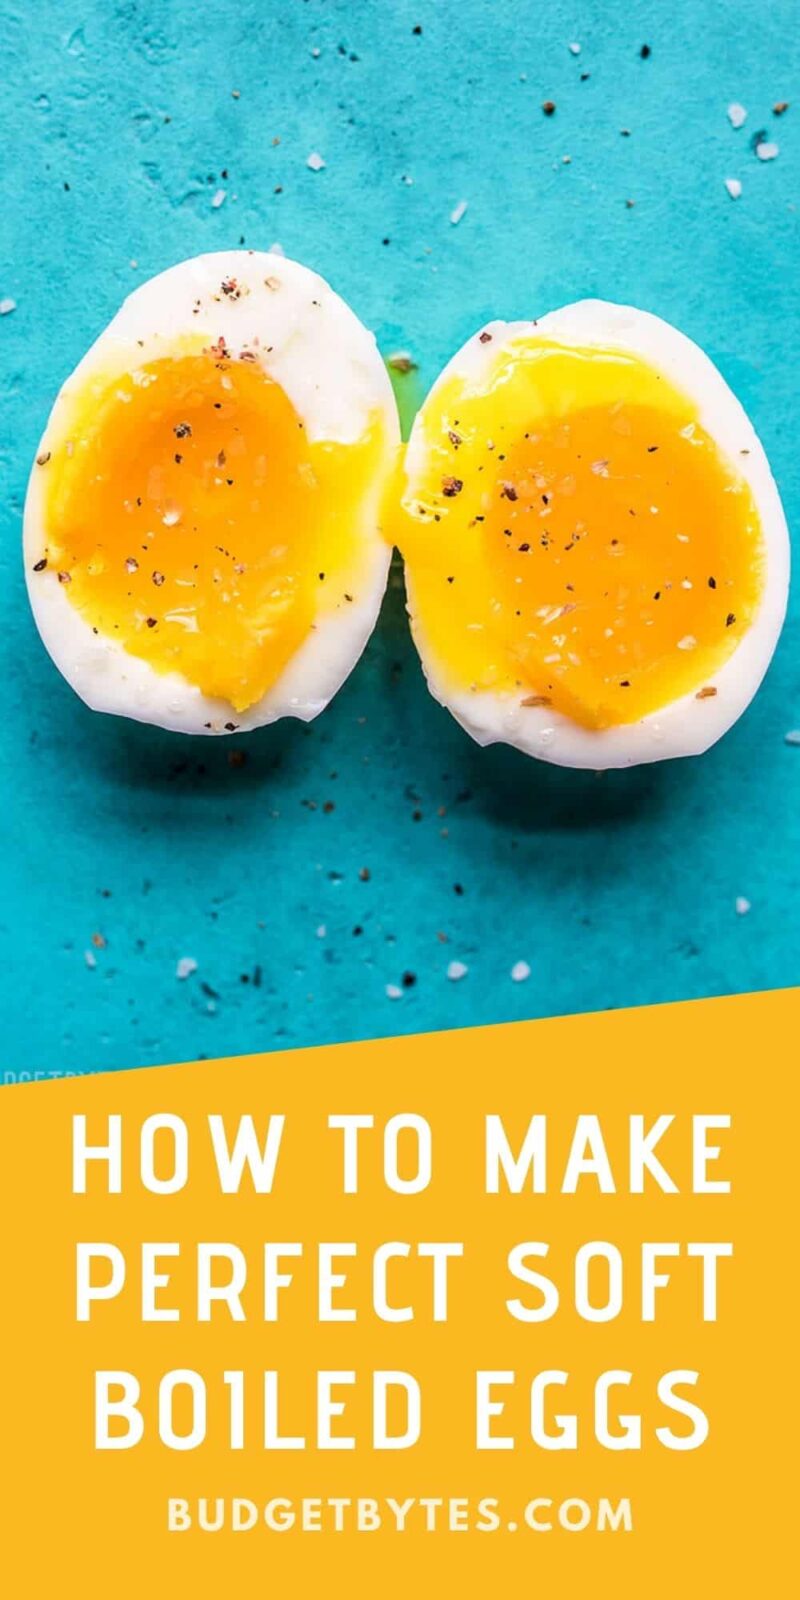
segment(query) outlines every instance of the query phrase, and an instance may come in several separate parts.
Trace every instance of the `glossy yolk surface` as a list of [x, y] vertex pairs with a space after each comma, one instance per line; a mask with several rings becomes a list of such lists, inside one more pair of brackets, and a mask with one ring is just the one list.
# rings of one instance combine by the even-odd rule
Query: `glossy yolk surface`
[[255, 362], [232, 359], [215, 348], [155, 359], [132, 373], [93, 381], [78, 397], [63, 440], [50, 454], [45, 507], [46, 569], [68, 587], [68, 597], [98, 634], [114, 638], [161, 673], [175, 670], [208, 695], [224, 699], [239, 713], [260, 699], [305, 640], [320, 615], [352, 602], [364, 568], [362, 499], [381, 462], [378, 424], [356, 444], [312, 443], [285, 392]]
[[523, 704], [549, 706], [588, 728], [599, 729], [636, 720], [694, 690], [702, 697], [706, 681], [723, 664], [755, 616], [763, 585], [763, 542], [760, 521], [749, 487], [700, 424], [696, 407], [647, 363], [616, 350], [576, 349], [534, 336], [505, 351], [488, 382], [470, 387], [463, 378], [446, 381], [430, 398], [421, 414], [422, 448], [413, 450], [395, 536], [409, 567], [414, 630], [432, 653], [445, 680], [462, 688], [518, 692]]

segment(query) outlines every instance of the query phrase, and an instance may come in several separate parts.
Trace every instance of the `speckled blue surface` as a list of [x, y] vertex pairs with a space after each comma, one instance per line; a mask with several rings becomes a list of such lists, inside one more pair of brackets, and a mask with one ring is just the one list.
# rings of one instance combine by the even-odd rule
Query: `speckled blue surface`
[[[587, 294], [631, 300], [676, 322], [709, 350], [750, 411], [774, 465], [792, 525], [800, 511], [798, 288], [800, 281], [800, 38], [796, 0], [758, 6], [710, 0], [479, 3], [147, 0], [2, 1], [0, 27], [4, 90], [0, 102], [0, 294], [18, 303], [0, 322], [2, 531], [0, 535], [2, 697], [0, 899], [2, 1071], [108, 1068], [792, 984], [800, 980], [800, 751], [783, 740], [800, 722], [800, 650], [796, 601], [767, 683], [738, 728], [704, 759], [602, 777], [553, 771], [506, 750], [479, 751], [425, 692], [396, 581], [367, 655], [330, 710], [310, 729], [288, 723], [241, 741], [245, 764], [230, 765], [230, 742], [190, 741], [88, 713], [50, 666], [27, 613], [18, 549], [27, 468], [56, 388], [132, 286], [181, 257], [227, 245], [282, 246], [326, 274], [389, 348], [408, 346], [429, 382], [452, 351], [488, 315], [527, 316]], [[762, 127], [781, 145], [776, 161], [758, 162], [750, 138]], [[746, 128], [734, 133], [725, 110], [736, 99], [749, 109]], [[457, 985], [444, 975], [452, 958], [470, 969]], [[512, 984], [510, 966], [528, 960], [531, 979]], [[183, 983], [174, 974], [186, 955], [199, 969]], [[744, 194], [732, 203], [723, 184], [739, 176]], [[327, 161], [318, 174], [305, 166], [312, 149]], [[469, 208], [457, 227], [448, 218], [462, 198]], [[415, 975], [395, 1003], [384, 991]], [[797, 100], [779, 119], [772, 104]]]

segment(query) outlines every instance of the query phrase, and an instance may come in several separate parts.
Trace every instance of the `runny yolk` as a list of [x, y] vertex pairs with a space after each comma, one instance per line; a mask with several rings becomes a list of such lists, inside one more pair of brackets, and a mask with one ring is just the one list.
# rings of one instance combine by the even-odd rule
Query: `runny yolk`
[[45, 514], [47, 570], [56, 570], [72, 603], [99, 635], [113, 638], [162, 674], [174, 670], [209, 696], [220, 697], [241, 713], [271, 687], [322, 614], [352, 603], [364, 570], [363, 498], [380, 467], [382, 447], [377, 423], [356, 443], [311, 442], [285, 391], [254, 362], [232, 358], [217, 348], [154, 359], [132, 373], [94, 380], [79, 394], [62, 439], [50, 453]]
[[517, 693], [523, 704], [548, 706], [593, 730], [634, 721], [690, 693], [714, 695], [706, 681], [720, 668], [755, 617], [762, 591], [764, 558], [760, 521], [751, 490], [699, 422], [697, 408], [647, 363], [620, 351], [570, 348], [540, 337], [518, 342], [480, 389], [455, 378], [439, 388], [421, 413], [422, 450], [413, 451], [395, 534], [408, 564], [415, 631], [447, 681], [462, 688]]

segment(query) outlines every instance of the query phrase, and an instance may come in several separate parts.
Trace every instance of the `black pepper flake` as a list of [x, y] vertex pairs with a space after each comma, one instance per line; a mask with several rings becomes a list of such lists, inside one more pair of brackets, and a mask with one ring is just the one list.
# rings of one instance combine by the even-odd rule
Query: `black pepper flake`
[[47, 558], [45, 557], [36, 562], [32, 570], [37, 573], [47, 569]]
[[62, 571], [58, 572], [58, 581], [62, 584], [69, 584], [71, 581], [71, 577], [69, 573]]
[[726, 627], [729, 627], [735, 623], [736, 617], [734, 613], [730, 612], [727, 616], [726, 621]]
[[630, 680], [620, 680], [620, 687], [630, 687]]
[[518, 492], [516, 488], [512, 483], [504, 482], [501, 487], [501, 496], [506, 498], [512, 502], [518, 500]]
[[164, 574], [159, 571], [154, 571], [152, 575], [152, 580], [155, 586], [159, 587], [162, 586], [165, 581]]
[[452, 584], [454, 581], [454, 576], [448, 576], [446, 580], [448, 584]]
[[238, 725], [232, 722], [228, 722], [224, 725], [225, 731], [230, 732], [237, 731]]
[[654, 453], [659, 449], [658, 445], [651, 445], [647, 447], [648, 453]]
[[453, 476], [445, 476], [442, 480], [442, 490], [445, 496], [451, 498], [459, 494], [463, 488], [463, 481]]
[[530, 551], [530, 544], [526, 542], [527, 543], [521, 543], [518, 547], [518, 551], [521, 553], [526, 553]]
[[641, 46], [640, 55], [641, 59], [648, 59], [651, 55], [651, 47], [646, 43]]
[[148, 617], [146, 620], [147, 627], [151, 629], [157, 626], [157, 619], [153, 617]]
[[713, 590], [717, 588], [716, 580], [712, 575], [708, 579], [708, 587]]
[[480, 333], [479, 337], [479, 341], [483, 344], [491, 342], [492, 336], [489, 332], [484, 330]]
[[191, 425], [187, 422], [182, 422], [174, 426], [173, 430], [177, 438], [182, 438], [191, 436], [192, 430]]
[[411, 988], [416, 984], [417, 980], [416, 976], [413, 972], [407, 971], [402, 975], [402, 985], [406, 988]]
[[542, 105], [542, 110], [545, 115], [549, 117], [555, 113], [556, 109], [556, 103], [551, 100], [546, 100]]
[[39, 466], [43, 466], [49, 462], [51, 458], [51, 452], [48, 450], [37, 455], [36, 460], [36, 464]]

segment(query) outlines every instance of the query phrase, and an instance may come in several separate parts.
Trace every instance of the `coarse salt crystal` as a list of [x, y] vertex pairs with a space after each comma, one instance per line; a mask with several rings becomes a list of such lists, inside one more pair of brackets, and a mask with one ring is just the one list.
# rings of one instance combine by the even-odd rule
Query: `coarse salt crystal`
[[179, 959], [176, 968], [176, 978], [182, 981], [187, 979], [198, 969], [198, 963], [193, 957], [183, 957]]
[[226, 198], [226, 191], [223, 189], [218, 189], [212, 197], [211, 205], [213, 209], [219, 209], [223, 204]]
[[765, 162], [775, 159], [779, 153], [779, 147], [777, 143], [765, 141], [756, 145], [755, 152], [759, 160]]
[[794, 746], [800, 746], [800, 729], [794, 729], [787, 732], [784, 737], [784, 741], [787, 745]]
[[747, 110], [739, 103], [734, 102], [729, 105], [727, 109], [728, 118], [733, 128], [738, 129], [743, 125], [747, 118]]
[[462, 199], [456, 205], [450, 214], [449, 220], [452, 225], [457, 225], [463, 217], [468, 208], [468, 202]]
[[397, 1000], [401, 998], [403, 992], [401, 988], [394, 984], [387, 984], [385, 987], [386, 996], [391, 1000]]
[[519, 983], [527, 980], [530, 975], [531, 969], [528, 963], [524, 960], [520, 960], [515, 963], [511, 970], [511, 977], [513, 981]]
[[449, 963], [447, 970], [447, 976], [449, 980], [454, 982], [459, 981], [467, 975], [468, 967], [463, 963], [457, 960], [454, 960]]
[[0, 315], [4, 316], [9, 314], [16, 310], [16, 302], [10, 297], [6, 297], [0, 300]]
[[726, 189], [730, 197], [735, 200], [741, 196], [742, 190], [742, 184], [740, 180], [736, 178], [727, 178], [724, 180]]
[[324, 169], [327, 164], [319, 152], [313, 151], [308, 156], [306, 165], [311, 170], [316, 172]]
[[742, 916], [747, 914], [751, 908], [751, 904], [749, 900], [742, 896], [736, 897], [735, 908], [737, 915]]
[[695, 637], [691, 635], [687, 635], [678, 641], [678, 648], [682, 650], [690, 650], [696, 647], [697, 642]]
[[568, 45], [569, 52], [576, 57], [581, 53], [581, 43], [573, 42]]

